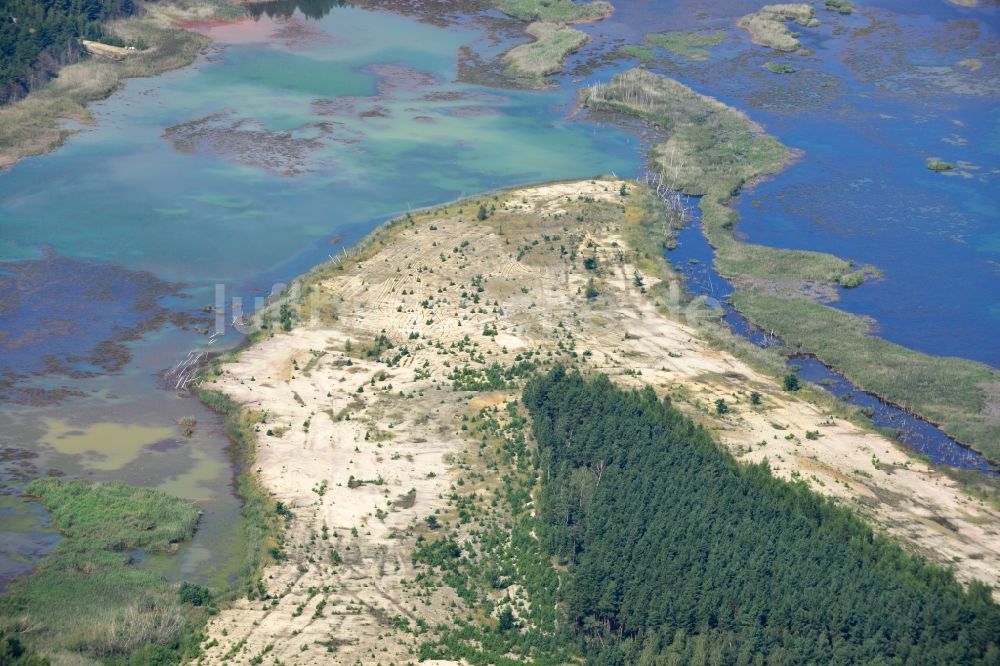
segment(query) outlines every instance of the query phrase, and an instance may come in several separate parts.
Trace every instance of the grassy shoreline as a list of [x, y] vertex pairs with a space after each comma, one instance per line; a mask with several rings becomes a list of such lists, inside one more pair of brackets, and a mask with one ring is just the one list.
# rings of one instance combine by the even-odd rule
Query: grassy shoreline
[[797, 156], [745, 115], [670, 78], [637, 68], [615, 76], [609, 83], [585, 89], [581, 94], [581, 104], [592, 110], [639, 117], [664, 134], [665, 139], [650, 150], [651, 161], [671, 188], [701, 197], [700, 206], [705, 233], [717, 253], [717, 266], [721, 273], [736, 279], [746, 276], [776, 283], [791, 280], [824, 284], [857, 285], [864, 281], [865, 274], [877, 272], [872, 266], [858, 267], [854, 263], [827, 253], [781, 249], [739, 241], [733, 232], [740, 216], [728, 204], [743, 188], [781, 171]]
[[210, 612], [211, 596], [205, 588], [189, 587], [199, 591], [196, 605], [178, 593], [178, 588], [156, 575], [133, 565], [140, 552], [170, 552], [193, 537], [200, 515], [197, 505], [153, 489], [132, 486], [120, 481], [101, 483], [40, 478], [27, 485], [26, 495], [41, 502], [64, 537], [52, 553], [46, 556], [32, 575], [16, 580], [0, 599], [0, 634], [13, 636], [36, 654], [44, 654], [60, 663], [88, 663], [87, 657], [111, 663], [176, 663], [197, 653], [201, 629]]
[[0, 169], [7, 168], [26, 157], [44, 154], [56, 149], [77, 130], [67, 128], [62, 121], [69, 120], [85, 126], [94, 122], [88, 106], [92, 102], [105, 99], [119, 89], [127, 79], [152, 76], [189, 65], [210, 40], [206, 37], [180, 27], [182, 23], [189, 21], [240, 17], [244, 10], [220, 0], [179, 0], [171, 3], [143, 3], [143, 14], [107, 23], [109, 32], [129, 43], [140, 40], [150, 46], [147, 50], [135, 52], [120, 60], [110, 60], [94, 56], [61, 69], [58, 76], [46, 85], [14, 103], [0, 108]]
[[237, 494], [243, 501], [241, 512], [246, 550], [245, 559], [239, 571], [239, 583], [230, 587], [223, 598], [230, 601], [240, 595], [239, 585], [243, 587], [243, 593], [250, 599], [255, 598], [259, 591], [261, 575], [264, 567], [275, 560], [275, 555], [280, 552], [281, 540], [281, 522], [269, 493], [261, 485], [254, 470], [256, 451], [256, 426], [261, 421], [260, 416], [243, 408], [225, 394], [196, 385], [193, 391], [202, 403], [223, 416], [225, 431], [232, 444], [231, 451], [233, 463], [239, 470], [234, 479]]
[[890, 403], [924, 417], [961, 443], [994, 460], [1000, 460], [1000, 425], [990, 418], [990, 406], [1000, 398], [1000, 373], [986, 365], [965, 359], [927, 355], [871, 335], [867, 323], [857, 316], [805, 300], [774, 297], [751, 289], [744, 289], [733, 295], [733, 305], [759, 325], [775, 331], [786, 343], [790, 350], [806, 353], [841, 372], [854, 384]]

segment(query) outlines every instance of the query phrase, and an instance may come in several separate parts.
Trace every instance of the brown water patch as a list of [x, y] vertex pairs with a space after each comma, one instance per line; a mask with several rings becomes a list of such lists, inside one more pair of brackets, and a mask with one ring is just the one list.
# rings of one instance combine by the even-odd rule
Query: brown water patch
[[468, 46], [461, 46], [458, 52], [457, 65], [457, 78], [460, 82], [487, 87], [514, 89], [521, 87], [516, 79], [507, 75], [505, 66], [501, 59], [497, 58], [487, 59]]
[[357, 109], [360, 105], [370, 101], [371, 98], [351, 96], [345, 96], [341, 97], [320, 99], [313, 100], [311, 104], [311, 114], [323, 116], [346, 115], [357, 115]]
[[281, 43], [286, 49], [311, 48], [322, 44], [331, 43], [336, 41], [332, 36], [319, 30], [310, 22], [293, 17], [278, 22], [276, 29], [271, 34], [271, 38]]
[[[0, 477], [4, 480], [27, 481], [41, 475], [35, 461], [40, 455], [36, 452], [18, 447], [6, 446], [0, 449]], [[7, 491], [3, 482], [0, 486], [0, 492]]]
[[45, 435], [40, 439], [41, 443], [52, 447], [63, 454], [80, 457], [83, 467], [104, 471], [117, 470], [136, 459], [145, 447], [158, 444], [170, 439], [175, 439], [176, 432], [174, 427], [124, 424], [111, 422], [88, 424], [82, 427], [57, 419], [45, 419], [43, 423], [46, 429]]
[[454, 102], [458, 101], [467, 102], [473, 102], [483, 104], [499, 104], [507, 102], [509, 98], [505, 96], [481, 92], [449, 91], [435, 91], [422, 95], [419, 99], [420, 101], [433, 102]]
[[378, 105], [362, 111], [358, 114], [360, 118], [384, 118], [392, 116], [390, 110], [386, 107]]
[[355, 0], [351, 5], [365, 9], [387, 11], [412, 17], [422, 22], [441, 27], [446, 27], [464, 23], [471, 17], [493, 9], [491, 2], [487, 0]]

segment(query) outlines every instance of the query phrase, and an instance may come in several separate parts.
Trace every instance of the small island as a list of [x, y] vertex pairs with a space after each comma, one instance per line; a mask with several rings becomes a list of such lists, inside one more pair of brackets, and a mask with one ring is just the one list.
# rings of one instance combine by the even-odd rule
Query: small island
[[801, 45], [799, 41], [786, 25], [788, 21], [804, 27], [814, 27], [820, 24], [815, 17], [815, 10], [809, 4], [777, 4], [765, 6], [756, 12], [742, 17], [737, 24], [749, 32], [754, 43], [781, 51], [797, 51]]

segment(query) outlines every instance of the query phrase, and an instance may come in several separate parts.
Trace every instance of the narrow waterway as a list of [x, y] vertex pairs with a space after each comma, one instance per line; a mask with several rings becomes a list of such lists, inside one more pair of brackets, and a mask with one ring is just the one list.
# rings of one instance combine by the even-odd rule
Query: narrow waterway
[[[814, 358], [791, 354], [787, 360], [789, 371], [818, 386], [848, 404], [859, 408], [876, 428], [889, 430], [898, 441], [935, 464], [976, 471], [992, 476], [1000, 476], [1000, 467], [977, 452], [957, 442], [933, 424], [856, 387], [840, 374]], [[677, 234], [677, 247], [664, 253], [676, 272], [682, 276], [687, 291], [690, 295], [705, 297], [707, 305], [720, 310], [719, 315], [731, 331], [761, 347], [784, 347], [781, 340], [749, 322], [730, 305], [728, 298], [734, 290], [731, 284], [713, 268], [714, 251], [703, 234], [695, 202], [691, 202], [695, 218]]]

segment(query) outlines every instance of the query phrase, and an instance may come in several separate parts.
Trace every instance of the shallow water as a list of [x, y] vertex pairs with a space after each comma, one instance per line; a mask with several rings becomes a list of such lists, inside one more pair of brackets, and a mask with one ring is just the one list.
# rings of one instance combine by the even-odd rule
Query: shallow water
[[[240, 340], [234, 331], [210, 342], [211, 318], [201, 308], [214, 302], [217, 283], [249, 304], [400, 212], [499, 187], [550, 179], [635, 172], [637, 143], [625, 133], [569, 120], [576, 99], [565, 91], [507, 92], [454, 83], [458, 47], [486, 39], [471, 29], [441, 29], [389, 14], [337, 7], [316, 21], [301, 14], [207, 27], [217, 42], [194, 66], [153, 78], [129, 81], [122, 91], [93, 107], [98, 122], [51, 155], [26, 160], [0, 176], [0, 279], [8, 294], [0, 312], [0, 388], [0, 446], [11, 452], [0, 467], [3, 491], [17, 494], [29, 478], [53, 472], [93, 480], [121, 478], [197, 500], [205, 512], [196, 540], [174, 557], [142, 560], [171, 579], [192, 578], [219, 585], [237, 569], [240, 550], [238, 503], [220, 420], [191, 398], [161, 389], [156, 376], [195, 349], [215, 350]], [[19, 536], [0, 543], [0, 580], [21, 572], [56, 542], [43, 516], [18, 499]], [[178, 423], [188, 416], [198, 421], [188, 437]], [[0, 513], [0, 530], [10, 521]]]

